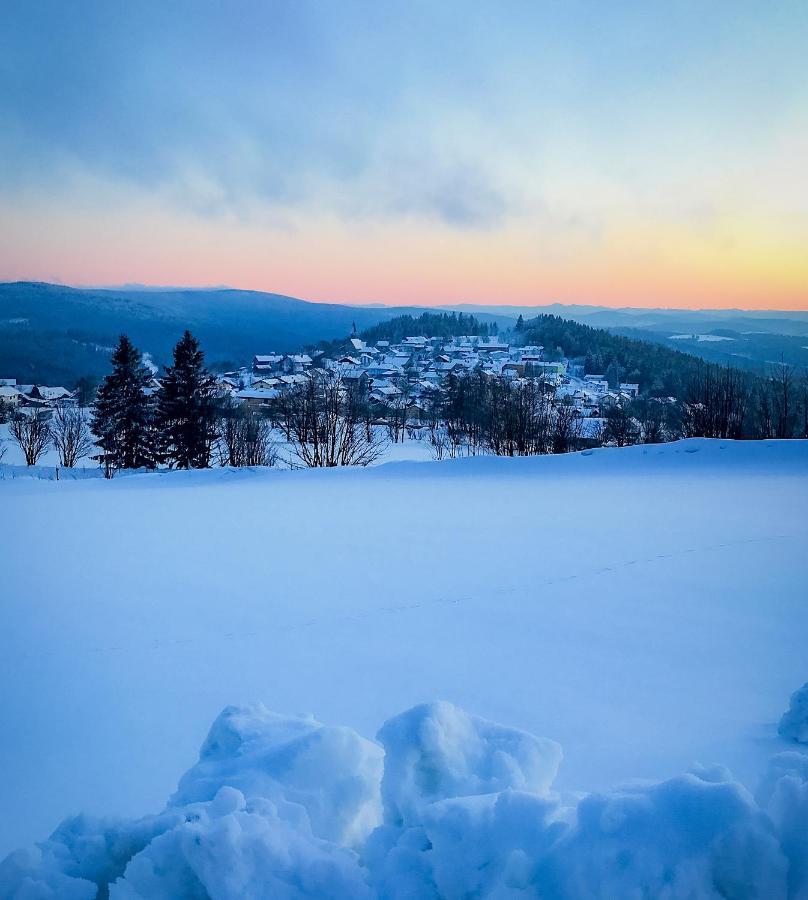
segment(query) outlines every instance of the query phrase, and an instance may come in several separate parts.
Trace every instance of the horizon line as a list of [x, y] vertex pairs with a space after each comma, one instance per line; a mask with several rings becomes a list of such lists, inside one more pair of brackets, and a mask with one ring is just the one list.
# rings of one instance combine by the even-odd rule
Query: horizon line
[[0, 285], [30, 284], [84, 291], [113, 291], [130, 292], [145, 291], [157, 293], [178, 291], [193, 292], [233, 291], [278, 296], [306, 303], [343, 306], [353, 308], [420, 309], [425, 310], [462, 311], [464, 307], [485, 308], [497, 307], [528, 310], [551, 307], [593, 309], [607, 311], [719, 313], [766, 313], [773, 314], [808, 313], [808, 307], [778, 308], [733, 306], [729, 307], [655, 306], [610, 305], [601, 303], [565, 302], [556, 300], [530, 303], [507, 302], [503, 303], [474, 301], [430, 304], [418, 303], [395, 303], [379, 301], [349, 301], [305, 298], [291, 294], [254, 288], [244, 288], [225, 284], [211, 285], [174, 285], [127, 282], [119, 284], [70, 284], [66, 282], [16, 278], [18, 279], [0, 279]]

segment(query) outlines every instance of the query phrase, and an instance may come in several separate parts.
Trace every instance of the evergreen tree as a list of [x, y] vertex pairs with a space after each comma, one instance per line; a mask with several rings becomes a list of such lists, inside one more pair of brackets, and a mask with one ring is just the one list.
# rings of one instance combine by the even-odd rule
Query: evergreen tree
[[91, 426], [100, 452], [94, 457], [104, 466], [106, 476], [111, 478], [114, 470], [145, 467], [152, 468], [155, 464], [153, 420], [153, 403], [145, 391], [152, 377], [141, 361], [141, 355], [126, 335], [122, 335], [112, 357], [113, 372], [106, 376], [98, 390], [93, 409]]
[[525, 328], [523, 316], [522, 314], [519, 314], [516, 324], [515, 329], [518, 332], [522, 332]]
[[158, 398], [156, 420], [159, 436], [159, 459], [179, 468], [207, 468], [210, 464], [215, 434], [216, 409], [215, 404], [215, 382], [204, 366], [204, 356], [196, 339], [187, 329], [173, 350], [173, 365], [166, 368]]

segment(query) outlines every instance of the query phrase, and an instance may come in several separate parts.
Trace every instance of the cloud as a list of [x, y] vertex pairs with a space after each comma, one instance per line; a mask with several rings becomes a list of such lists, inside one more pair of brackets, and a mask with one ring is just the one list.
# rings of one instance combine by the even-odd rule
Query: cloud
[[798, 38], [807, 16], [795, 3], [761, 15], [721, 1], [706, 8], [695, 0], [669, 6], [533, 3], [511, 0], [493, 5], [459, 2], [283, 2], [279, 0], [101, 2], [95, 0], [2, 0], [4, 28], [0, 30], [0, 190], [7, 195], [33, 188], [56, 198], [64, 185], [98, 181], [98, 205], [109, 204], [132, 188], [203, 217], [283, 220], [283, 212], [318, 212], [346, 219], [419, 219], [461, 229], [497, 228], [523, 213], [542, 217], [555, 204], [554, 220], [590, 218], [586, 227], [599, 227], [601, 198], [588, 195], [584, 186], [593, 183], [643, 213], [670, 200], [692, 208], [710, 204], [712, 185], [734, 169], [725, 162], [747, 153], [746, 174], [764, 142], [782, 140], [782, 110], [806, 100], [806, 68]]
[[[467, 226], [497, 220], [506, 208], [493, 161], [469, 160], [469, 147], [456, 159], [446, 152], [442, 130], [422, 114], [425, 107], [452, 101], [436, 70], [429, 19], [390, 14], [390, 22], [366, 6], [269, 3], [211, 4], [159, 3], [117, 4], [12, 3], [5, 41], [1, 42], [4, 91], [0, 92], [0, 115], [7, 124], [0, 142], [2, 186], [57, 184], [81, 172], [169, 194], [175, 202], [206, 215], [247, 215], [255, 204], [286, 207], [333, 205], [338, 213], [383, 216], [414, 214]], [[390, 162], [399, 156], [388, 137], [403, 132], [417, 159], [417, 169], [395, 170]], [[416, 83], [426, 77], [436, 91], [431, 97], [419, 95]], [[409, 30], [407, 41], [396, 40], [393, 32], [400, 27]]]

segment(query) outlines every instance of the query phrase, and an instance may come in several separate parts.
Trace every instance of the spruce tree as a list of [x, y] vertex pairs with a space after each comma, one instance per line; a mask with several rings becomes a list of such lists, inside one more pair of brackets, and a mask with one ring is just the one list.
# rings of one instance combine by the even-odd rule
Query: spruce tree
[[155, 464], [153, 418], [153, 402], [145, 392], [151, 376], [141, 360], [141, 355], [126, 335], [122, 335], [112, 357], [113, 372], [106, 376], [98, 390], [93, 409], [91, 426], [100, 452], [94, 457], [104, 466], [106, 476], [110, 478], [116, 469], [153, 468]]
[[204, 367], [204, 356], [196, 339], [187, 329], [173, 350], [173, 365], [166, 368], [158, 400], [156, 421], [159, 437], [160, 459], [179, 468], [207, 468], [210, 464], [215, 433], [215, 381]]

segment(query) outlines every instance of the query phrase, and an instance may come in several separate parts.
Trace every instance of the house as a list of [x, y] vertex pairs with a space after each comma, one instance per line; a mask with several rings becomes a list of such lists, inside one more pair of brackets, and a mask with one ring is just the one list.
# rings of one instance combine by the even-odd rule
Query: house
[[16, 406], [19, 404], [21, 397], [19, 390], [13, 385], [0, 384], [0, 403], [8, 405]]
[[507, 362], [502, 365], [500, 372], [503, 377], [513, 378], [516, 377], [524, 377], [526, 373], [526, 367], [523, 363], [515, 362]]
[[28, 393], [29, 399], [51, 405], [58, 403], [75, 403], [76, 399], [74, 393], [69, 391], [63, 387], [51, 387], [39, 385], [33, 385]]
[[266, 408], [272, 400], [276, 399], [279, 395], [278, 391], [273, 389], [259, 390], [251, 388], [238, 391], [235, 394], [236, 399], [249, 408], [257, 410]]
[[289, 375], [280, 375], [277, 380], [278, 381], [277, 390], [288, 390], [297, 386], [307, 383], [308, 379], [308, 376], [301, 374], [293, 374]]
[[510, 349], [508, 344], [494, 338], [488, 338], [490, 339], [480, 340], [476, 345], [476, 350], [479, 352], [489, 354], [497, 352], [507, 353]]
[[371, 398], [377, 402], [388, 403], [394, 401], [397, 397], [401, 396], [402, 392], [397, 386], [389, 385], [374, 386], [370, 394]]
[[627, 395], [632, 398], [637, 398], [639, 391], [639, 384], [631, 383], [620, 383], [619, 387], [621, 392]]
[[589, 376], [586, 376], [586, 381], [587, 387], [597, 394], [602, 396], [607, 394], [609, 390], [608, 380], [604, 379], [600, 380], [589, 379]]
[[370, 385], [370, 378], [365, 370], [358, 368], [346, 368], [341, 373], [342, 382], [348, 390], [355, 392], [354, 396], [364, 399], [368, 396]]
[[230, 394], [234, 393], [240, 389], [240, 384], [238, 380], [228, 376], [222, 376], [217, 379], [217, 387], [222, 391]]
[[288, 375], [302, 374], [306, 369], [312, 365], [313, 361], [309, 355], [305, 354], [292, 354], [284, 357], [281, 363], [281, 367], [284, 373]]
[[279, 371], [284, 357], [275, 353], [266, 355], [255, 355], [253, 358], [253, 372], [257, 374], [266, 374]]
[[279, 377], [260, 377], [252, 380], [251, 389], [258, 390], [269, 390], [276, 389], [280, 383]]

